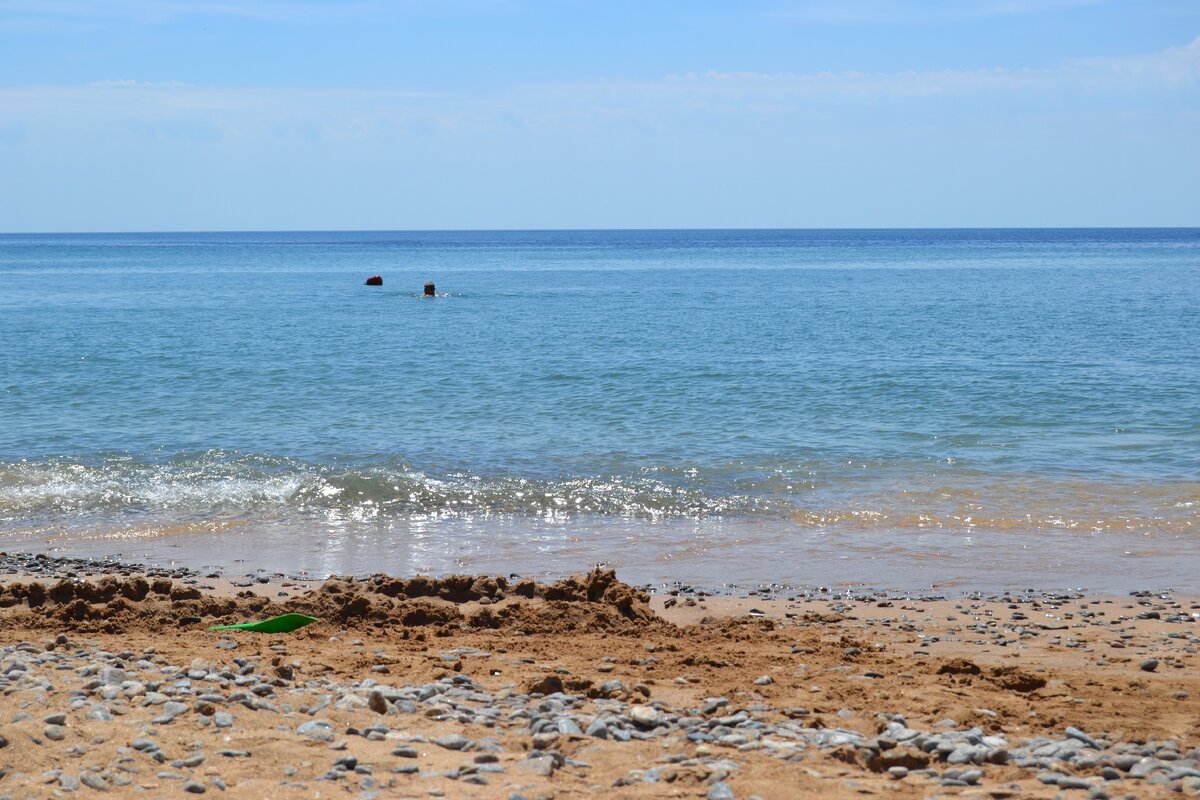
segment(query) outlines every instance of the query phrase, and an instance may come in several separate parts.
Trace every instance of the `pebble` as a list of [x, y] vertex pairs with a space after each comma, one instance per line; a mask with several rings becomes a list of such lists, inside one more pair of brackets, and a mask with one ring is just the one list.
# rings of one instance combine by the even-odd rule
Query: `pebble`
[[660, 718], [659, 713], [655, 708], [647, 706], [634, 706], [630, 713], [630, 717], [635, 724], [642, 728], [648, 729], [656, 727], [659, 723]]
[[206, 792], [207, 788], [203, 783], [193, 780], [188, 780], [183, 783], [182, 788], [185, 793], [202, 794]]
[[711, 786], [706, 795], [706, 800], [734, 800], [735, 796], [731, 788], [727, 783], [720, 781]]
[[172, 722], [179, 716], [187, 712], [189, 708], [186, 704], [175, 701], [168, 701], [161, 706], [162, 710], [160, 715], [152, 719], [152, 722], [159, 724], [168, 724]]
[[1159, 667], [1159, 660], [1155, 658], [1150, 658], [1143, 661], [1139, 664], [1139, 669], [1148, 672], [1153, 672]]
[[127, 673], [122, 669], [106, 666], [99, 670], [97, 678], [103, 686], [109, 686], [118, 685], [127, 680]]
[[388, 713], [389, 707], [387, 700], [379, 690], [374, 690], [369, 694], [367, 706], [370, 710], [382, 715]]
[[97, 774], [92, 772], [85, 772], [81, 774], [80, 779], [83, 784], [96, 791], [105, 792], [109, 791], [110, 787], [108, 783], [104, 778]]
[[330, 742], [334, 740], [334, 735], [331, 723], [319, 720], [314, 720], [302, 724], [296, 728], [296, 732], [300, 735], [305, 736], [311, 739]]
[[432, 742], [446, 749], [459, 751], [465, 749], [471, 744], [471, 740], [460, 734], [451, 734], [445, 736], [434, 738]]
[[541, 777], [550, 777], [556, 769], [556, 764], [554, 758], [548, 755], [534, 755], [520, 762], [520, 767], [525, 770]]

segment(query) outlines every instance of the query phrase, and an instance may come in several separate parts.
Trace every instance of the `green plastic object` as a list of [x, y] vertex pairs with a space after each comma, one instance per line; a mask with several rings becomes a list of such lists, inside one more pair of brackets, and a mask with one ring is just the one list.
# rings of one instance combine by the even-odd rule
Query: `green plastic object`
[[225, 630], [246, 630], [269, 633], [284, 633], [293, 631], [317, 621], [319, 619], [300, 614], [290, 613], [260, 621], [210, 627], [210, 630], [216, 631]]

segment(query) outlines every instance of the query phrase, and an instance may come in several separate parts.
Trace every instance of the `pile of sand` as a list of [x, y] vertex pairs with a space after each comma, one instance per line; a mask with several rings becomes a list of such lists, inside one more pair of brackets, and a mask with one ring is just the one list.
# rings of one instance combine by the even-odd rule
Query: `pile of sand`
[[119, 633], [134, 626], [144, 632], [187, 626], [208, 626], [294, 613], [310, 615], [345, 628], [433, 627], [451, 629], [499, 629], [516, 633], [567, 633], [583, 630], [635, 635], [655, 626], [668, 626], [649, 608], [649, 596], [618, 580], [613, 570], [596, 569], [549, 584], [540, 584], [528, 579], [512, 583], [502, 577], [451, 576], [437, 579], [420, 576], [406, 579], [377, 575], [362, 579], [332, 578], [300, 597], [277, 601], [249, 592], [224, 598], [166, 578], [104, 576], [97, 581], [15, 582], [0, 588], [0, 607], [11, 621], [70, 623], [74, 630]]

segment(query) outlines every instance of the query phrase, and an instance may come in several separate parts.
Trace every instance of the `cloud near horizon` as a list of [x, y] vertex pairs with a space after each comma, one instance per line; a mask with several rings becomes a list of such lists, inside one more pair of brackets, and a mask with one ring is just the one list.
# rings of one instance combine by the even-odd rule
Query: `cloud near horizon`
[[901, 102], [950, 95], [1004, 95], [1010, 98], [1056, 92], [1149, 93], [1184, 91], [1200, 87], [1200, 36], [1187, 44], [1144, 55], [1070, 60], [1052, 69], [1007, 69], [943, 70], [878, 73], [848, 71], [803, 74], [714, 71], [668, 75], [656, 80], [607, 80], [517, 85], [498, 92], [472, 94], [398, 89], [233, 87], [113, 80], [83, 86], [0, 87], [0, 120], [9, 127], [116, 125], [133, 121], [146, 125], [192, 119], [227, 135], [245, 135], [256, 128], [308, 122], [330, 135], [359, 135], [375, 127], [391, 132], [411, 124], [475, 128], [492, 123], [510, 125], [515, 121], [543, 125], [555, 120], [577, 124], [591, 115], [609, 120], [647, 115], [656, 119], [677, 112], [723, 114], [775, 114], [811, 109], [813, 101], [850, 102], [885, 100]]

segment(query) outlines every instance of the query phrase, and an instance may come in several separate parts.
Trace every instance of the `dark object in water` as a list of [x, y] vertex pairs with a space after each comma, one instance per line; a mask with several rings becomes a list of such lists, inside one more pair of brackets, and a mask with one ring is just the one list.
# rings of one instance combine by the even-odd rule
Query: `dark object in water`
[[434, 282], [431, 281], [424, 284], [424, 296], [436, 296], [436, 287]]
[[381, 275], [377, 275], [366, 278], [365, 285], [372, 286], [383, 286], [383, 280]]

